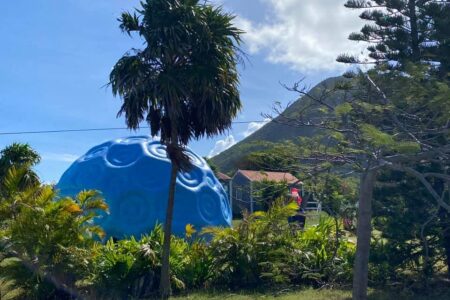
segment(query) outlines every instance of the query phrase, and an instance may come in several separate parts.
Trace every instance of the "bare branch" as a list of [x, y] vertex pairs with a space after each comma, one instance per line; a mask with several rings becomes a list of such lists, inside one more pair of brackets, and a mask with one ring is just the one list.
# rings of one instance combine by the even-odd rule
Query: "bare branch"
[[444, 200], [440, 197], [432, 186], [423, 174], [417, 171], [410, 167], [402, 166], [404, 165], [394, 164], [388, 163], [389, 167], [395, 170], [397, 170], [405, 172], [411, 175], [420, 181], [440, 206], [447, 210], [449, 213], [450, 211], [450, 205], [444, 202]]

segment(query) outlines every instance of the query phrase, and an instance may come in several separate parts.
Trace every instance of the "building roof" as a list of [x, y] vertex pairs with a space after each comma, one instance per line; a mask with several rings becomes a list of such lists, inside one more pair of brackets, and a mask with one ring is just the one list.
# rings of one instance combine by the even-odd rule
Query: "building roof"
[[219, 172], [218, 173], [217, 171], [216, 176], [219, 180], [227, 181], [232, 180], [230, 179], [232, 178], [227, 175], [223, 173]]
[[286, 172], [274, 172], [262, 171], [242, 170], [238, 170], [241, 174], [248, 178], [250, 181], [257, 182], [266, 180], [271, 181], [280, 182], [285, 181], [290, 184], [295, 183], [301, 183], [298, 178], [297, 178], [291, 174]]

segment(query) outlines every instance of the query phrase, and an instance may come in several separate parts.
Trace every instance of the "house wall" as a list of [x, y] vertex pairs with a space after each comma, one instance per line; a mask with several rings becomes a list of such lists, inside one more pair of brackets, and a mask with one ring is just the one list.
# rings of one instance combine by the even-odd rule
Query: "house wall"
[[250, 204], [251, 196], [251, 183], [249, 179], [238, 172], [232, 179], [232, 188], [231, 192], [232, 200], [233, 211], [233, 215], [237, 216], [241, 215], [243, 210], [251, 211], [251, 202]]
[[[253, 199], [254, 193], [253, 195], [254, 190], [252, 189], [258, 190], [258, 182], [251, 182], [248, 178], [238, 171], [231, 180], [231, 189], [229, 194], [230, 200], [232, 207], [233, 216], [238, 217], [242, 215], [242, 211], [246, 210], [249, 212], [266, 209], [263, 204], [257, 199]], [[303, 192], [302, 185], [298, 183], [294, 184], [287, 184], [288, 191], [292, 187], [296, 187], [300, 189], [303, 198]], [[305, 205], [302, 203], [302, 207]]]

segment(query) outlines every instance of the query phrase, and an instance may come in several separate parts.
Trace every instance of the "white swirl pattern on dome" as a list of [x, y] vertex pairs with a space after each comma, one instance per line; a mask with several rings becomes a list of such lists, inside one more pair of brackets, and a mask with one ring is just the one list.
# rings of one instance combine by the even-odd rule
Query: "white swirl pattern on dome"
[[205, 180], [208, 186], [212, 188], [214, 188], [216, 184], [215, 184], [213, 179], [209, 176], [206, 176]]
[[137, 144], [126, 145], [122, 144], [115, 144], [110, 147], [107, 154], [107, 161], [115, 166], [122, 167], [128, 166], [134, 163], [141, 155], [141, 147]]
[[147, 136], [135, 136], [131, 137], [128, 137], [124, 139], [121, 140], [121, 143], [136, 143], [136, 142], [140, 143], [144, 143], [148, 141], [149, 137]]
[[79, 159], [82, 161], [87, 161], [93, 159], [97, 157], [102, 157], [107, 153], [108, 149], [108, 147], [106, 146], [99, 146], [92, 149]]
[[196, 155], [196, 154], [189, 151], [185, 152], [190, 159], [190, 162], [195, 166], [199, 167], [200, 168], [205, 168], [207, 167], [207, 163], [204, 160], [204, 159]]
[[166, 146], [163, 145], [159, 143], [153, 141], [148, 144], [147, 148], [151, 156], [155, 157], [155, 158], [167, 160], [168, 159], [166, 150]]
[[221, 210], [224, 218], [229, 222], [231, 222], [231, 212], [229, 204], [227, 199], [222, 195], [220, 195], [220, 200]]
[[220, 189], [218, 188], [222, 187], [220, 183], [215, 177], [212, 172], [206, 174], [206, 182], [211, 188], [216, 189]]
[[193, 189], [198, 188], [203, 182], [203, 171], [202, 173], [199, 169], [193, 168], [188, 172], [179, 171], [177, 178], [180, 183], [184, 186], [188, 188]]
[[197, 201], [197, 205], [198, 211], [201, 217], [206, 223], [211, 224], [218, 218], [217, 214], [220, 209], [219, 196], [215, 192], [208, 188], [202, 190], [202, 193]]

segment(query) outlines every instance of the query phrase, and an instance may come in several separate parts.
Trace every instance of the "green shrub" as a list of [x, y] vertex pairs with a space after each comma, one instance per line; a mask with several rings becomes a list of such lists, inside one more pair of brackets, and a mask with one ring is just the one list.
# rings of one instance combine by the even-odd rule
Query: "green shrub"
[[192, 289], [203, 288], [208, 287], [211, 280], [212, 274], [212, 258], [209, 246], [208, 244], [201, 240], [196, 240], [190, 243], [186, 252], [187, 256], [187, 262], [184, 266], [184, 268], [179, 274], [180, 278], [185, 284], [187, 288]]
[[301, 254], [293, 257], [292, 265], [301, 267], [294, 272], [298, 276], [294, 279], [300, 283], [303, 281], [322, 284], [330, 284], [336, 282], [349, 282], [351, 278], [355, 245], [342, 237], [339, 223], [336, 219], [329, 217], [321, 217], [318, 224], [307, 228], [303, 232], [299, 232], [295, 247]]
[[[142, 237], [139, 241], [134, 238], [126, 239], [115, 242], [111, 239], [104, 245], [99, 245], [94, 248], [93, 268], [91, 277], [83, 282], [80, 282], [80, 286], [89, 287], [91, 292], [96, 294], [96, 298], [103, 297], [109, 299], [121, 299], [131, 296], [136, 298], [149, 297], [155, 294], [158, 289], [161, 264], [160, 261], [163, 239], [163, 230], [161, 225], [157, 225], [148, 235]], [[181, 290], [185, 288], [185, 283], [180, 279], [185, 273], [190, 260], [189, 251], [189, 245], [183, 238], [172, 236], [170, 263], [172, 274], [172, 284], [175, 290]]]
[[235, 228], [214, 228], [206, 231], [213, 234], [213, 238], [209, 247], [212, 261], [212, 280], [214, 284], [223, 285], [229, 288], [244, 288], [275, 284], [309, 284], [322, 283], [326, 281], [348, 281], [351, 277], [351, 271], [354, 249], [354, 245], [341, 237], [338, 231], [336, 236], [336, 227], [332, 218], [322, 219], [317, 226], [310, 227], [303, 232], [295, 230], [288, 222], [288, 217], [297, 214], [298, 207], [294, 202], [283, 206], [281, 200], [277, 200], [273, 206], [266, 212], [256, 212], [251, 215], [244, 216], [244, 220]]
[[94, 243], [93, 236], [103, 236], [103, 231], [97, 226], [92, 225], [91, 221], [102, 211], [106, 211], [108, 207], [98, 193], [94, 191], [84, 191], [79, 193], [76, 198], [58, 198], [54, 189], [49, 186], [32, 186], [26, 189], [20, 188], [21, 174], [10, 170], [3, 183], [3, 188], [8, 191], [8, 198], [0, 199], [0, 251], [4, 253], [0, 268], [3, 279], [15, 284], [15, 287], [24, 291], [23, 298], [45, 298], [52, 297], [61, 298], [78, 296], [78, 292], [73, 289], [75, 281], [89, 274], [90, 268], [89, 262], [90, 248]]
[[[104, 299], [147, 298], [154, 296], [159, 287], [163, 236], [162, 225], [156, 225], [152, 231], [139, 240], [132, 238], [115, 241], [111, 239], [104, 244], [95, 241], [94, 236], [103, 237], [102, 229], [92, 225], [90, 221], [107, 207], [97, 193], [92, 191], [81, 192], [76, 198], [56, 199], [56, 194], [51, 187], [38, 187], [33, 190], [13, 193], [16, 206], [3, 205], [1, 213], [10, 217], [1, 222], [0, 264], [1, 278], [0, 293], [11, 298], [54, 298], [63, 299], [73, 297]], [[309, 227], [302, 232], [287, 222], [289, 218], [297, 213], [299, 207], [294, 203], [285, 205], [278, 199], [267, 212], [258, 212], [245, 216], [243, 221], [234, 228], [208, 228], [195, 238], [191, 236], [194, 230], [191, 226], [187, 226], [186, 238], [172, 236], [170, 261], [172, 286], [175, 292], [203, 288], [252, 288], [277, 285], [302, 284], [316, 285], [331, 282], [345, 282], [351, 277], [351, 264], [354, 246], [340, 236], [340, 230], [332, 218], [322, 218], [318, 225]]]

